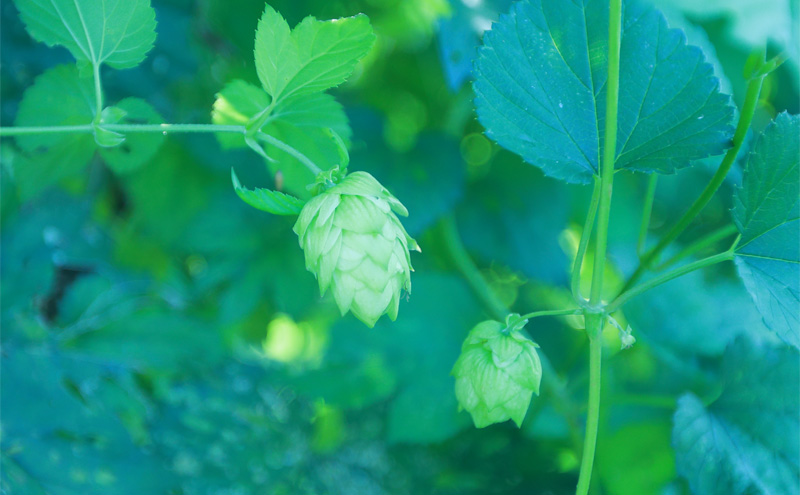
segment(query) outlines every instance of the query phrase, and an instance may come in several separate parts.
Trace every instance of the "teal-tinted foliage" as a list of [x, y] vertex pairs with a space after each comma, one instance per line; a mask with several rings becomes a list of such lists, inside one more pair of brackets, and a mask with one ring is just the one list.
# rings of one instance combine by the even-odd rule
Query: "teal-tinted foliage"
[[[800, 90], [792, 2], [655, 0], [622, 2], [617, 131], [607, 253], [596, 250], [598, 204], [605, 142], [609, 73], [609, 3], [604, 0], [269, 0], [17, 0], [0, 4], [0, 244], [0, 369], [1, 403], [0, 491], [16, 495], [129, 494], [574, 494], [585, 446], [586, 388], [598, 375], [585, 356], [592, 351], [603, 371], [598, 440], [590, 493], [622, 495], [799, 494], [800, 376]], [[587, 301], [596, 259], [607, 258], [597, 305]], [[600, 322], [590, 351], [585, 321]]]

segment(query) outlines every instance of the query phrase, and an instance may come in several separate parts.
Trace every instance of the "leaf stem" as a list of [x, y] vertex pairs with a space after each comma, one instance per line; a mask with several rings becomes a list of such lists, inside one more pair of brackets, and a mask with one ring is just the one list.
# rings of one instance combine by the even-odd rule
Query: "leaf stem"
[[95, 91], [95, 102], [96, 106], [94, 122], [99, 124], [103, 108], [103, 96], [101, 78], [100, 74], [100, 70], [101, 64], [97, 62], [93, 62], [93, 75]]
[[571, 290], [576, 303], [584, 305], [585, 301], [580, 291], [581, 272], [585, 255], [592, 233], [598, 208], [600, 196], [600, 183], [595, 181], [589, 207], [581, 234], [578, 249], [573, 264], [571, 275]]
[[654, 267], [654, 271], [660, 271], [689, 256], [696, 253], [737, 232], [737, 227], [733, 224], [729, 224], [714, 231], [691, 244], [664, 262]]
[[731, 260], [735, 257], [733, 249], [699, 260], [672, 270], [662, 275], [658, 276], [622, 293], [612, 302], [606, 308], [606, 313], [612, 313], [621, 307], [632, 298], [660, 285], [674, 279], [691, 272], [720, 262]]
[[644, 201], [643, 212], [638, 241], [637, 246], [637, 254], [641, 255], [644, 251], [651, 218], [652, 210], [657, 184], [658, 174], [652, 173], [648, 179], [648, 185]]
[[657, 244], [643, 255], [639, 265], [620, 291], [621, 293], [630, 289], [651, 265], [664, 249], [680, 235], [711, 200], [723, 182], [741, 149], [754, 116], [765, 75], [753, 78], [749, 81], [745, 100], [733, 139], [733, 145], [726, 153], [718, 169], [702, 193], [686, 212], [662, 239]]
[[299, 151], [297, 149], [270, 135], [259, 131], [257, 135], [258, 138], [280, 149], [289, 154], [305, 165], [315, 176], [323, 171], [317, 165], [305, 155]]
[[507, 307], [495, 294], [486, 282], [467, 252], [458, 233], [453, 215], [448, 215], [441, 220], [440, 226], [445, 246], [452, 260], [458, 269], [465, 278], [476, 295], [482, 302], [491, 315], [499, 321], [504, 321], [509, 312]]
[[537, 317], [546, 316], [554, 316], [577, 315], [584, 314], [584, 310], [580, 308], [570, 308], [572, 309], [552, 310], [548, 310], [532, 312], [521, 316], [520, 319], [532, 319]]

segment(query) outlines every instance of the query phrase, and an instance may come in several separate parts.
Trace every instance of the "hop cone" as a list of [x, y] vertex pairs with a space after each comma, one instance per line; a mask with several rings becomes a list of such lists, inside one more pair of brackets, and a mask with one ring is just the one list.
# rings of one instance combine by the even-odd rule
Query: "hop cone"
[[471, 414], [476, 427], [481, 428], [511, 419], [520, 427], [534, 392], [538, 395], [542, 372], [541, 365], [536, 349], [537, 345], [518, 331], [528, 321], [519, 319], [518, 315], [511, 315], [506, 325], [496, 321], [484, 321], [473, 328], [463, 344], [461, 353], [451, 373], [456, 377], [455, 393], [460, 406]]
[[412, 269], [409, 249], [419, 249], [415, 241], [408, 235], [395, 214], [408, 215], [406, 208], [370, 175], [364, 172], [354, 172], [313, 198], [304, 206], [294, 227], [305, 256], [306, 266], [318, 279], [321, 295], [331, 288], [335, 300], [343, 316], [348, 310], [371, 328], [384, 312], [392, 319], [396, 319], [402, 290], [411, 291], [410, 273]]

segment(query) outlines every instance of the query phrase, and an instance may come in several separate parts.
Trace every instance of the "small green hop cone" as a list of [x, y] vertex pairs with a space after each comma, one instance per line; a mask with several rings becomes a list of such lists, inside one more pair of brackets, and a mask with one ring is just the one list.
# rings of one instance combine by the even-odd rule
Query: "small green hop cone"
[[366, 172], [354, 172], [337, 181], [331, 173], [317, 180], [322, 191], [304, 206], [294, 227], [305, 256], [306, 266], [318, 279], [321, 295], [330, 288], [342, 315], [349, 311], [371, 328], [384, 313], [396, 320], [402, 291], [411, 292], [410, 274], [412, 270], [409, 249], [419, 250], [418, 245], [407, 233], [396, 215], [408, 216], [406, 208], [373, 177]]
[[461, 353], [451, 373], [456, 377], [455, 393], [461, 408], [470, 413], [477, 428], [481, 428], [510, 419], [520, 426], [527, 412], [533, 393], [538, 395], [542, 372], [541, 363], [536, 350], [538, 346], [519, 331], [527, 321], [520, 319], [518, 315], [510, 315], [505, 324], [495, 321], [483, 321], [472, 329], [463, 344]]

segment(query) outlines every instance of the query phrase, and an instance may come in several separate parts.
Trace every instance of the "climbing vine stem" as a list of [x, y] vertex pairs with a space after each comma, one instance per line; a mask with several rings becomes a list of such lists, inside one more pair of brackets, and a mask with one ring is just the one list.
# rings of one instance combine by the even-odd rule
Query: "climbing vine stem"
[[[604, 147], [602, 162], [600, 168], [600, 195], [598, 211], [595, 258], [589, 304], [593, 308], [601, 307], [605, 269], [608, 233], [615, 167], [619, 82], [622, 7], [620, 0], [609, 0], [609, 38], [608, 69]], [[605, 319], [605, 313], [586, 313], [585, 322], [590, 345], [590, 371], [588, 404], [585, 437], [576, 495], [587, 495], [590, 486], [597, 436], [599, 419], [602, 357], [602, 330]]]

